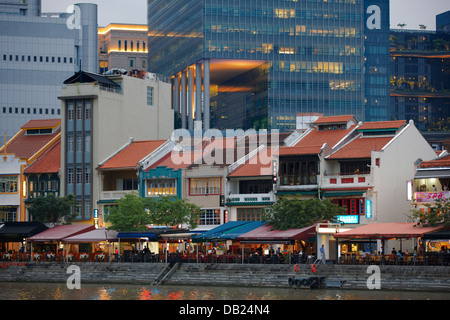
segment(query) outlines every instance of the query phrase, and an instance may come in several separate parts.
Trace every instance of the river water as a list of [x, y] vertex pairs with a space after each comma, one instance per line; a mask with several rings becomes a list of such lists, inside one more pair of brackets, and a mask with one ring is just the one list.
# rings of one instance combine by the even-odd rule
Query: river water
[[158, 286], [110, 284], [105, 285], [93, 284], [81, 284], [80, 289], [69, 289], [66, 284], [54, 283], [18, 283], [7, 282], [0, 284], [0, 300], [204, 300], [243, 300], [247, 301], [266, 300], [391, 300], [450, 300], [450, 292], [422, 292], [402, 291], [368, 290], [326, 289], [310, 290], [287, 288], [261, 288], [233, 287], [179, 286], [172, 286], [168, 285]]

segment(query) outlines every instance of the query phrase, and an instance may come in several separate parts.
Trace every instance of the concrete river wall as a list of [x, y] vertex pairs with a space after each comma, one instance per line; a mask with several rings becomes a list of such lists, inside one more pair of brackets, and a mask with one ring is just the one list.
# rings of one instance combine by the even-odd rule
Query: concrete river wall
[[[84, 262], [69, 264], [42, 262], [32, 262], [30, 263], [0, 263], [0, 282], [50, 282], [65, 283], [72, 274], [67, 268], [72, 265], [78, 266], [81, 283], [128, 284], [155, 285], [159, 284], [182, 285], [200, 285], [276, 287], [289, 287], [289, 278], [296, 277], [308, 277], [313, 276], [324, 277], [328, 280], [341, 282], [343, 289], [367, 289], [368, 278], [375, 274], [364, 265], [317, 265], [317, 271], [313, 273], [310, 265], [302, 264], [296, 273], [293, 265], [281, 264], [268, 265], [260, 264], [231, 264], [188, 263], [171, 265], [163, 263], [110, 263], [106, 262], [98, 263]], [[377, 267], [381, 289], [392, 290], [444, 291], [450, 293], [450, 266], [415, 266], [381, 265]]]

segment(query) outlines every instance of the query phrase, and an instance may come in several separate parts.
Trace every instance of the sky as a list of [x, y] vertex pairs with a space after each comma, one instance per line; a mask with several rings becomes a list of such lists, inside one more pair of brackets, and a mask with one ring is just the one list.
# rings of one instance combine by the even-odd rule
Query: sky
[[[99, 26], [105, 26], [111, 23], [147, 24], [147, 0], [46, 0], [42, 0], [42, 12], [65, 12], [68, 6], [77, 3], [96, 3], [98, 6], [98, 22]], [[436, 30], [435, 20], [435, 16], [440, 13], [450, 10], [450, 0], [390, 0], [390, 24], [392, 29], [397, 29], [399, 24], [406, 24], [405, 29], [420, 30], [419, 25], [425, 25], [428, 30]]]

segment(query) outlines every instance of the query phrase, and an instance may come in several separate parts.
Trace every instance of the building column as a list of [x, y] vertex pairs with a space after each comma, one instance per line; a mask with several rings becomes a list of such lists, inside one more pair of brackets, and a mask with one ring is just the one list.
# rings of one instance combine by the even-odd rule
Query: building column
[[203, 78], [204, 106], [204, 118], [204, 130], [206, 130], [210, 129], [210, 61], [209, 59], [205, 59], [203, 63]]
[[181, 111], [180, 106], [180, 99], [179, 78], [179, 74], [176, 74], [173, 79], [173, 110], [179, 114], [180, 114]]
[[196, 96], [195, 101], [195, 120], [198, 121], [202, 121], [202, 63], [197, 63], [196, 65], [196, 69], [195, 84], [196, 82], [195, 89], [196, 87], [195, 92]]
[[188, 67], [188, 97], [187, 101], [188, 113], [188, 130], [193, 130], [193, 121], [194, 117], [193, 112], [194, 106], [193, 102], [194, 98], [194, 76], [193, 72], [192, 67]]
[[181, 71], [181, 95], [180, 108], [181, 110], [182, 128], [185, 129], [187, 128], [186, 121], [186, 113], [187, 109], [186, 98], [186, 73], [185, 71]]

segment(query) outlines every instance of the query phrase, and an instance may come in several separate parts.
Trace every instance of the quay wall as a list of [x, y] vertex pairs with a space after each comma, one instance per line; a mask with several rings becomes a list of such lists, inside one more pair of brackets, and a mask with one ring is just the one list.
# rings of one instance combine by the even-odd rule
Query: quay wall
[[[174, 285], [199, 285], [275, 287], [289, 287], [288, 278], [298, 276], [318, 276], [333, 280], [343, 281], [342, 289], [367, 289], [367, 279], [373, 275], [366, 265], [317, 265], [317, 272], [313, 273], [309, 265], [300, 265], [300, 271], [296, 273], [293, 265], [277, 264], [233, 264], [186, 263], [179, 265], [175, 265], [175, 271], [165, 278], [163, 284]], [[81, 283], [153, 285], [167, 267], [166, 263], [112, 263], [104, 262], [100, 263], [84, 262], [69, 264], [42, 262], [32, 262], [28, 263], [0, 263], [0, 282], [42, 282], [65, 283], [73, 273], [68, 273], [68, 267], [72, 265], [79, 265]], [[417, 266], [379, 265], [381, 290], [398, 290], [441, 291], [450, 292], [450, 268], [446, 266]]]

